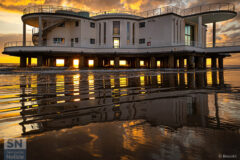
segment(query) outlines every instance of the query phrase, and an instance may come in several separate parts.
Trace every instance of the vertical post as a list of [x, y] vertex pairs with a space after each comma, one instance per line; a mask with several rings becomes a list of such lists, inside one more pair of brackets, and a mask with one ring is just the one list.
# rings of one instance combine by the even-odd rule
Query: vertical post
[[174, 68], [174, 57], [175, 56], [172, 55], [168, 56], [168, 68]]
[[42, 18], [43, 17], [39, 16], [39, 36], [38, 34], [39, 38], [38, 37], [39, 40], [38, 45], [41, 46], [43, 45], [43, 42], [42, 33], [43, 35], [42, 31], [43, 27], [42, 29]]
[[94, 67], [99, 67], [99, 59], [100, 58], [96, 57], [94, 59]]
[[80, 56], [79, 61], [79, 68], [81, 68], [85, 67], [85, 57], [84, 56]]
[[26, 24], [27, 23], [23, 22], [23, 44], [21, 45], [26, 46]]
[[206, 63], [207, 59], [208, 58], [204, 57], [203, 62], [203, 68], [206, 69], [207, 68], [207, 64]]
[[119, 57], [117, 55], [114, 59], [114, 66], [115, 68], [119, 68]]
[[223, 69], [223, 57], [219, 57], [218, 59], [219, 69]]
[[216, 67], [216, 57], [212, 57], [211, 60], [211, 68], [215, 69]]
[[55, 67], [56, 65], [56, 59], [54, 58], [50, 58], [50, 67]]
[[42, 56], [38, 56], [37, 59], [37, 66], [39, 67], [43, 66], [43, 57]]
[[21, 56], [20, 59], [20, 67], [26, 67], [26, 59], [27, 61], [26, 57]]
[[150, 61], [150, 67], [151, 69], [156, 68], [156, 58], [153, 56], [151, 56]]
[[31, 66], [31, 57], [28, 57], [28, 66]]
[[213, 46], [212, 45], [213, 48], [216, 47], [216, 22], [213, 22], [213, 29], [212, 34], [213, 32], [212, 38], [213, 38], [212, 42]]
[[196, 68], [201, 69], [203, 69], [204, 63], [203, 64], [204, 58], [203, 56], [199, 56], [198, 58], [197, 56], [197, 63]]
[[187, 63], [188, 70], [189, 69], [194, 69], [195, 67], [195, 61], [194, 56], [188, 56]]
[[185, 58], [181, 57], [179, 59], [179, 68], [184, 68], [184, 59]]
[[198, 16], [198, 45], [196, 46], [201, 47], [202, 45], [202, 16]]
[[140, 66], [140, 58], [135, 58], [135, 68], [139, 68]]

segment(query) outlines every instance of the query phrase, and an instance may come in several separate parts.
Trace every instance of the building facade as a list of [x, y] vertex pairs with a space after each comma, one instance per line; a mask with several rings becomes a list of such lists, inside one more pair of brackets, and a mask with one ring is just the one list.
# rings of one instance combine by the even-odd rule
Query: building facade
[[[4, 54], [20, 57], [20, 67], [31, 66], [31, 58], [37, 58], [37, 66], [56, 66], [56, 60], [62, 60], [65, 67], [72, 67], [75, 62], [79, 68], [86, 67], [113, 67], [117, 68], [122, 67], [141, 68], [139, 67], [156, 68], [183, 68], [187, 63], [187, 67], [191, 69], [196, 68], [206, 68], [206, 58], [212, 58], [212, 68], [217, 68], [217, 58], [219, 68], [223, 68], [223, 58], [231, 54], [228, 53], [239, 52], [240, 48], [235, 46], [217, 46], [216, 41], [216, 23], [233, 18], [238, 14], [235, 11], [235, 6], [231, 4], [212, 4], [188, 9], [181, 9], [174, 7], [166, 7], [140, 13], [132, 12], [104, 12], [95, 14], [71, 8], [50, 6], [38, 6], [26, 8], [22, 17], [23, 25], [23, 42], [9, 42], [5, 44]], [[207, 27], [208, 22], [213, 24], [212, 41], [210, 45], [206, 43]], [[31, 42], [26, 42], [26, 25], [33, 26], [32, 38]]]

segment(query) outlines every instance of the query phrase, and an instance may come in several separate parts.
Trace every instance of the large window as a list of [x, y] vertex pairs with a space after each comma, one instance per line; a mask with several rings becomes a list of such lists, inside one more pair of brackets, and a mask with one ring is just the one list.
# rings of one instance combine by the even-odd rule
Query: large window
[[190, 46], [194, 45], [194, 26], [186, 24], [185, 27], [185, 45], [190, 45], [188, 46], [192, 45]]
[[90, 44], [95, 44], [95, 39], [90, 39]]
[[140, 24], [139, 22], [139, 28], [141, 28], [145, 27], [145, 22], [141, 22]]
[[113, 48], [120, 48], [120, 38], [118, 37], [114, 37], [113, 40]]
[[53, 38], [53, 43], [56, 44], [64, 44], [65, 40], [64, 38]]
[[113, 21], [113, 35], [120, 35], [120, 21]]
[[130, 22], [127, 22], [127, 44], [130, 44]]
[[90, 21], [90, 26], [91, 28], [95, 28], [95, 23], [91, 22]]
[[145, 39], [143, 38], [141, 39], [139, 39], [139, 44], [144, 44], [145, 43]]

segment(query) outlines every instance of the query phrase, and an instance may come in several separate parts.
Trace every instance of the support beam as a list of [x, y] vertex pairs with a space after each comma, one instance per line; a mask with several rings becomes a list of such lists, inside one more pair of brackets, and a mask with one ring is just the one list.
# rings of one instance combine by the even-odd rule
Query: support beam
[[202, 16], [198, 16], [198, 45], [196, 46], [201, 47], [202, 45]]
[[181, 57], [179, 59], [179, 68], [184, 68], [184, 59], [185, 58]]
[[119, 59], [121, 59], [117, 56], [115, 57], [114, 58], [114, 66], [115, 68], [119, 68]]
[[96, 57], [94, 59], [94, 65], [95, 69], [97, 67], [99, 67], [99, 59], [100, 58]]
[[39, 67], [43, 66], [43, 57], [42, 56], [38, 56], [37, 59], [37, 66]]
[[203, 56], [199, 56], [198, 58], [197, 56], [197, 61], [196, 68], [201, 69], [203, 69], [204, 65], [204, 57]]
[[42, 23], [42, 18], [43, 17], [39, 16], [39, 36], [38, 34], [39, 37], [38, 38], [39, 42], [38, 40], [38, 45], [41, 46], [43, 45], [43, 36], [42, 38], [43, 34], [43, 30], [42, 32], [43, 28]]
[[27, 58], [22, 56], [20, 58], [20, 67], [26, 67], [26, 62]]
[[23, 46], [26, 46], [26, 23], [23, 22]]
[[50, 67], [55, 67], [56, 65], [56, 58], [50, 58]]
[[88, 60], [84, 58], [86, 57], [82, 56], [80, 56], [79, 61], [79, 68], [81, 68], [85, 67], [85, 62], [86, 64], [85, 60]]
[[207, 67], [207, 62], [206, 64], [207, 59], [208, 58], [204, 57], [203, 62], [203, 68], [206, 69]]
[[211, 60], [211, 68], [215, 69], [216, 67], [216, 57], [212, 57]]
[[213, 29], [212, 34], [213, 32], [212, 38], [213, 38], [212, 42], [213, 46], [212, 45], [213, 48], [216, 47], [216, 22], [213, 22]]
[[140, 68], [140, 58], [135, 58], [135, 68]]
[[194, 56], [188, 56], [187, 61], [187, 68], [190, 69], [194, 69], [195, 67], [195, 60]]
[[223, 57], [219, 57], [218, 60], [219, 69], [223, 69], [224, 65], [223, 64]]
[[174, 68], [174, 57], [175, 56], [172, 55], [168, 56], [168, 68]]
[[152, 69], [156, 68], [156, 58], [153, 56], [151, 56], [150, 61], [150, 68]]
[[28, 66], [31, 66], [31, 57], [28, 57]]

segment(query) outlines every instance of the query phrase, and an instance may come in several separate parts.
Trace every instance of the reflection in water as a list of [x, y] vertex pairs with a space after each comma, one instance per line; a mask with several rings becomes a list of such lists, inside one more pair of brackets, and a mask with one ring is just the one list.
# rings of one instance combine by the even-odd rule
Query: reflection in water
[[[0, 97], [0, 117], [1, 129], [0, 133], [1, 137], [9, 137], [23, 135], [30, 135], [77, 126], [90, 126], [94, 123], [101, 124], [100, 122], [113, 122], [112, 127], [122, 136], [116, 136], [116, 143], [119, 142], [124, 150], [133, 152], [141, 150], [142, 152], [154, 149], [155, 141], [167, 143], [175, 131], [180, 129], [179, 133], [174, 134], [179, 141], [178, 136], [189, 135], [191, 130], [197, 127], [203, 128], [205, 133], [209, 131], [206, 128], [213, 130], [218, 130], [231, 131], [239, 133], [239, 124], [240, 120], [238, 115], [239, 111], [234, 106], [228, 107], [222, 107], [230, 103], [226, 100], [230, 99], [239, 106], [239, 102], [234, 97], [234, 93], [230, 85], [225, 83], [223, 71], [209, 72], [167, 73], [156, 72], [146, 73], [142, 72], [130, 73], [121, 73], [115, 72], [108, 74], [93, 73], [69, 74], [32, 74], [20, 75], [8, 82], [2, 82]], [[88, 127], [87, 132], [91, 140], [86, 148], [94, 158], [105, 157], [101, 152], [101, 139], [103, 131], [96, 131], [96, 128]], [[191, 138], [196, 139], [195, 143], [198, 145], [202, 144], [203, 135], [196, 135], [192, 133]], [[129, 154], [120, 154], [121, 159], [128, 159], [134, 155]], [[187, 148], [191, 146], [187, 140], [183, 140], [183, 144]], [[161, 146], [166, 150], [173, 150], [168, 146]], [[108, 134], [116, 134], [113, 128]], [[180, 152], [186, 152], [179, 149], [174, 149]], [[186, 127], [190, 129], [183, 129]]]

